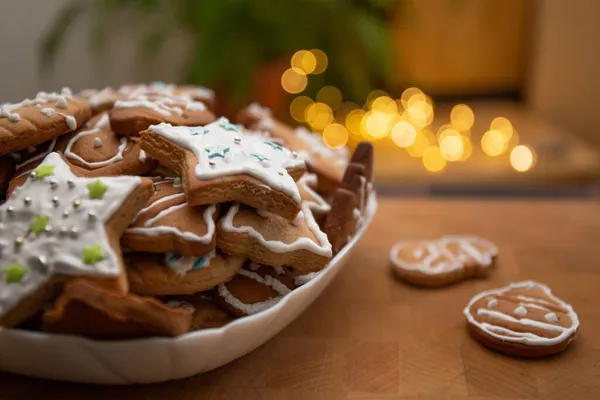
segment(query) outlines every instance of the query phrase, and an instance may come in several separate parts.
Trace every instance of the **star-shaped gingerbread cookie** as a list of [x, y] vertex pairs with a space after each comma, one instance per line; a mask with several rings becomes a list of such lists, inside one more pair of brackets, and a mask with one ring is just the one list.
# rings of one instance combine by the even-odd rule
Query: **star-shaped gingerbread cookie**
[[152, 193], [151, 181], [136, 177], [84, 178], [76, 176], [59, 153], [50, 153], [31, 174], [23, 186], [14, 191], [7, 201], [0, 207], [0, 326], [13, 326], [31, 315], [52, 296], [63, 281], [71, 277], [79, 276], [99, 279], [97, 283], [125, 292], [127, 287], [118, 239], [135, 214], [142, 208]]

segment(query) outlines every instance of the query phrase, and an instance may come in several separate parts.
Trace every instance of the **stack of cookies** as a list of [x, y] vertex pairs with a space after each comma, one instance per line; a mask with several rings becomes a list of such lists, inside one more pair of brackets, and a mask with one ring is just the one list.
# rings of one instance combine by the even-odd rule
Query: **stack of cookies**
[[300, 128], [294, 129], [274, 119], [268, 109], [253, 103], [238, 115], [236, 125], [213, 114], [214, 94], [206, 88], [155, 83], [148, 85], [127, 85], [117, 89], [87, 90], [74, 96], [67, 88], [58, 93], [39, 93], [35, 99], [0, 106], [0, 195], [7, 200], [0, 207], [0, 327], [20, 327], [106, 339], [179, 335], [194, 330], [223, 326], [234, 319], [266, 310], [299, 286], [314, 278], [347, 243], [361, 224], [371, 192], [373, 153], [370, 143], [360, 143], [351, 157], [347, 149], [333, 150], [324, 145], [320, 137]]

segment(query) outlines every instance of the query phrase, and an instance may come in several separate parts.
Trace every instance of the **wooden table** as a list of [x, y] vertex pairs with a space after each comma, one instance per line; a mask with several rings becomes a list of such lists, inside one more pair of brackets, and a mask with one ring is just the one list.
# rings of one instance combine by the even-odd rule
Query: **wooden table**
[[[296, 321], [267, 344], [250, 354], [220, 369], [185, 380], [147, 386], [105, 387], [45, 381], [0, 373], [0, 398], [70, 399], [121, 398], [168, 399], [296, 399], [300, 400], [375, 399], [495, 399], [600, 399], [600, 245], [600, 202], [578, 200], [470, 200], [382, 199], [378, 214], [351, 262], [319, 299]], [[482, 290], [525, 279], [535, 279], [549, 285], [557, 295], [573, 305], [581, 320], [579, 336], [566, 352], [556, 357], [540, 360], [517, 360], [484, 349], [468, 336], [462, 314], [463, 308], [472, 295]], [[418, 290], [394, 280], [388, 269], [388, 249], [398, 239], [437, 237], [447, 233], [474, 233], [492, 239], [501, 248], [498, 267], [487, 280], [468, 281], [446, 289]]]

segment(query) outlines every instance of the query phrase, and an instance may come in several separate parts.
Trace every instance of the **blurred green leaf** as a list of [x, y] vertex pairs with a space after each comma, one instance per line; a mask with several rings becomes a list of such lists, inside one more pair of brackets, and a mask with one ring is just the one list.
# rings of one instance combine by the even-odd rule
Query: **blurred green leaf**
[[53, 66], [55, 61], [56, 56], [66, 37], [67, 32], [77, 17], [85, 11], [86, 3], [77, 0], [73, 0], [65, 5], [58, 13], [56, 18], [50, 28], [48, 32], [43, 38], [41, 42], [40, 50], [42, 67], [48, 68]]

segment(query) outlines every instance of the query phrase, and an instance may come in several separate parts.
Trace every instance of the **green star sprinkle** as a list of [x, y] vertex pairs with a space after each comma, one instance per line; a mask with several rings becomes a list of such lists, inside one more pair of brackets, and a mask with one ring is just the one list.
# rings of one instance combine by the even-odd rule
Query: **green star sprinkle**
[[225, 130], [228, 131], [238, 132], [239, 131], [239, 127], [236, 125], [231, 123], [225, 119], [224, 119], [220, 121], [219, 126], [220, 127]]
[[282, 151], [283, 149], [283, 147], [273, 142], [269, 141], [265, 141], [264, 143], [269, 146], [276, 150]]
[[95, 264], [105, 258], [105, 256], [101, 248], [100, 244], [97, 244], [89, 246], [84, 246], [83, 251], [82, 261], [86, 264]]
[[104, 194], [107, 190], [108, 186], [104, 184], [101, 180], [97, 179], [97, 180], [87, 185], [88, 191], [88, 195], [89, 199], [103, 199]]
[[227, 147], [223, 148], [222, 146], [218, 145], [217, 146], [209, 147], [205, 148], [205, 151], [210, 154], [208, 155], [209, 159], [215, 158], [216, 157], [225, 158], [226, 153], [230, 152], [230, 147]]
[[267, 160], [268, 160], [268, 158], [260, 155], [259, 154], [251, 153], [253, 154], [249, 154], [254, 157], [259, 161], [261, 162]]
[[45, 177], [54, 175], [54, 171], [55, 165], [51, 164], [44, 164], [33, 170], [33, 173], [35, 173], [35, 179], [40, 179]]
[[203, 127], [190, 127], [188, 131], [190, 135], [195, 136], [199, 135], [200, 134], [204, 135], [209, 133], [209, 130]]
[[20, 283], [25, 275], [28, 273], [27, 269], [17, 262], [15, 262], [8, 267], [4, 269], [5, 279], [5, 283]]
[[45, 215], [36, 215], [31, 226], [31, 230], [32, 232], [35, 236], [39, 236], [40, 233], [43, 232], [47, 225], [49, 220], [49, 216]]

